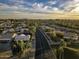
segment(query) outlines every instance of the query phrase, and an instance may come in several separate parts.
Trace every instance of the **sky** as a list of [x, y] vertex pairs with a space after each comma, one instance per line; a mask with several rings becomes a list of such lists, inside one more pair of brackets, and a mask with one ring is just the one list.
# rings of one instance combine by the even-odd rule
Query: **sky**
[[0, 0], [0, 18], [29, 18], [42, 19], [46, 19], [61, 18], [79, 18], [79, 0]]

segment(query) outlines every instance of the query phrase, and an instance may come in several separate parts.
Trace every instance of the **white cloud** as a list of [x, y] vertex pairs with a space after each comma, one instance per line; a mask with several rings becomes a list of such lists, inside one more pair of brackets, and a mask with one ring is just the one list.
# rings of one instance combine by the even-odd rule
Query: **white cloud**
[[79, 14], [79, 3], [77, 4], [75, 4], [73, 10], [72, 8], [71, 12], [78, 12]]
[[[53, 7], [53, 8], [51, 6], [45, 5], [43, 3], [34, 3], [34, 4], [32, 4], [32, 8], [24, 7], [25, 6], [20, 4], [20, 5], [7, 5], [7, 4], [2, 4], [2, 3], [0, 3], [0, 10], [1, 12], [0, 13], [2, 13], [3, 12], [5, 14], [6, 12], [9, 12], [10, 11], [10, 12], [12, 14], [12, 13], [15, 13], [17, 11], [17, 13], [20, 13], [20, 12], [30, 12], [30, 13], [53, 13], [54, 11], [58, 11], [59, 9], [57, 7]], [[5, 12], [5, 13], [4, 12]]]
[[19, 8], [16, 6], [11, 6], [6, 4], [0, 3], [0, 11], [3, 10], [7, 11], [6, 10], [8, 9], [9, 10], [15, 10]]
[[51, 9], [55, 10], [53, 11], [58, 11], [59, 9], [55, 7]]
[[24, 7], [25, 5], [23, 4], [26, 4], [26, 6], [29, 5], [31, 6], [32, 4], [23, 0], [9, 0], [9, 4], [12, 6], [17, 6], [17, 7], [21, 5]]
[[[0, 12], [1, 10], [5, 10], [7, 12], [7, 10], [12, 11], [12, 13], [18, 11], [18, 12], [30, 12], [30, 13], [52, 13], [57, 11], [57, 12], [61, 12], [62, 11], [62, 12], [65, 11], [65, 12], [68, 11], [69, 12], [69, 11], [72, 11], [73, 8], [73, 11], [76, 11], [79, 10], [77, 6], [79, 6], [78, 4], [75, 3], [78, 3], [78, 1], [77, 0], [72, 0], [72, 1], [71, 0], [67, 2], [64, 2], [63, 3], [59, 5], [59, 7], [56, 6], [51, 6], [58, 3], [57, 3], [59, 0], [51, 0], [47, 2], [47, 4], [44, 3], [39, 3], [39, 2], [37, 3], [36, 1], [35, 3], [30, 3], [26, 1], [26, 2], [24, 0], [9, 0], [14, 3], [13, 5], [2, 4], [2, 3], [0, 3]], [[27, 7], [27, 5], [31, 6], [31, 7]], [[60, 0], [60, 3], [62, 0]], [[24, 2], [26, 5], [24, 5]], [[77, 8], [75, 8], [76, 6]], [[61, 8], [63, 8], [62, 10]], [[64, 1], [64, 0], [63, 0]], [[75, 9], [74, 8], [75, 8]]]
[[63, 10], [66, 12], [79, 12], [78, 9], [79, 11], [78, 7], [79, 9], [79, 0], [71, 0], [67, 2], [60, 5], [60, 7], [63, 7]]
[[6, 4], [0, 3], [0, 15], [4, 15], [8, 14], [6, 15], [14, 13], [14, 12], [18, 10], [20, 9], [18, 8], [22, 6], [17, 7], [19, 6], [11, 6]]
[[79, 2], [79, 0], [72, 0], [75, 2]]
[[40, 12], [47, 12], [45, 11], [49, 12], [48, 11], [49, 6], [44, 6], [44, 4], [42, 3], [35, 3], [32, 5], [33, 11]]
[[9, 6], [5, 4], [1, 3], [0, 4], [0, 9], [9, 8]]
[[78, 12], [79, 14], [79, 7], [77, 7], [70, 12]]
[[47, 4], [53, 5], [57, 3], [57, 1], [55, 0], [51, 1], [53, 0], [51, 0], [47, 2], [49, 3]]
[[35, 3], [32, 5], [32, 9], [34, 12], [38, 12], [42, 13], [40, 12], [49, 13], [54, 13], [52, 12], [57, 11], [60, 10], [56, 7], [53, 7], [48, 5], [44, 5], [43, 3]]
[[41, 3], [35, 3], [31, 6], [35, 9], [38, 8], [38, 9], [43, 8], [44, 5]]
[[[55, 14], [60, 12], [63, 12], [63, 11], [66, 12], [67, 10], [68, 12], [71, 11], [71, 12], [79, 12], [79, 3], [78, 0], [68, 1], [68, 2], [64, 2], [62, 4], [59, 4], [59, 7], [56, 7], [56, 6], [51, 6], [55, 4], [57, 4], [57, 0], [54, 0], [54, 1], [52, 0], [48, 2], [47, 2], [47, 4], [44, 3], [40, 3], [38, 2], [38, 3], [36, 2], [35, 3], [24, 2], [23, 0], [10, 0], [13, 1], [14, 4], [13, 5], [7, 5], [7, 4], [0, 3], [0, 16], [3, 14], [5, 15], [8, 15], [8, 17], [10, 17], [10, 18], [13, 17], [13, 18], [26, 18], [27, 17], [27, 18], [33, 17], [33, 18], [54, 18], [51, 15], [53, 14], [53, 16], [58, 17]], [[27, 5], [31, 6], [31, 7], [27, 7]], [[60, 8], [63, 7], [62, 11]], [[62, 0], [60, 0], [60, 3]], [[23, 4], [25, 3], [26, 5]], [[5, 18], [7, 18], [6, 16]], [[76, 4], [76, 3], [78, 3]], [[60, 15], [58, 14], [58, 15]], [[50, 15], [48, 16], [48, 15]], [[15, 3], [14, 3], [15, 2]], [[63, 15], [64, 16], [64, 15]], [[11, 17], [10, 17], [11, 16]], [[51, 17], [50, 16], [51, 16]]]

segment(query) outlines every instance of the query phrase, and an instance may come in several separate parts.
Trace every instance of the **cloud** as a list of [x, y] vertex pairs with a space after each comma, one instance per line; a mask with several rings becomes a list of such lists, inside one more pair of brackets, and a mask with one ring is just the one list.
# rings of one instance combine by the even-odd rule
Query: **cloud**
[[[19, 11], [19, 12], [32, 12], [32, 13], [51, 13], [59, 9], [57, 7], [52, 7], [53, 6], [47, 5], [45, 3], [41, 3], [41, 2], [40, 3], [39, 2], [37, 3], [37, 2], [34, 2], [34, 3], [29, 2], [24, 0], [9, 0], [9, 4], [5, 4], [6, 5], [5, 7], [3, 6], [4, 10], [7, 11], [6, 9], [8, 9], [8, 10], [13, 12], [13, 11]], [[46, 2], [51, 4], [51, 1], [50, 2]], [[6, 7], [6, 6], [8, 6]], [[31, 6], [29, 7], [29, 6]], [[2, 9], [2, 8], [1, 9]]]
[[51, 5], [53, 10], [55, 8], [58, 10], [56, 11], [60, 10], [58, 11], [70, 12], [75, 9], [78, 9], [79, 4], [78, 6], [79, 2], [79, 0], [50, 0], [49, 2], [48, 0], [48, 5]]
[[47, 2], [49, 3], [47, 4], [51, 5], [55, 5], [57, 2], [57, 0], [51, 0]]
[[28, 0], [8, 0], [10, 1], [10, 5], [16, 5], [14, 6], [23, 5], [26, 7], [29, 6], [32, 6], [32, 3], [27, 1]]
[[0, 9], [9, 8], [9, 6], [5, 4], [1, 3], [0, 4]]
[[[0, 15], [5, 15], [6, 14], [7, 15], [8, 14], [8, 15], [12, 15], [12, 14], [15, 15], [15, 14], [22, 15], [24, 14], [24, 15], [29, 15], [30, 16], [31, 15], [31, 16], [34, 15], [37, 16], [37, 14], [41, 16], [41, 15], [45, 15], [45, 14], [64, 13], [64, 12], [68, 12], [71, 13], [71, 12], [79, 12], [79, 1], [78, 0], [51, 0], [44, 3], [44, 2], [36, 2], [36, 1], [35, 2], [32, 2], [31, 1], [29, 2], [28, 0], [9, 0], [9, 2], [8, 3], [0, 3]], [[22, 16], [25, 17], [25, 16]], [[31, 15], [31, 14], [33, 14]], [[30, 14], [30, 15], [29, 14]], [[45, 17], [45, 16], [44, 17]], [[39, 18], [40, 18], [40, 17]]]
[[32, 6], [33, 9], [37, 12], [47, 12], [45, 11], [49, 12], [48, 11], [49, 6], [44, 6], [44, 4], [42, 3], [34, 3]]
[[15, 3], [21, 4], [25, 3], [24, 0], [8, 0], [12, 3], [14, 3], [17, 4]]
[[77, 4], [76, 4], [72, 7], [74, 7], [71, 11], [71, 12], [75, 12], [79, 13], [79, 3]]
[[78, 10], [79, 4], [79, 0], [70, 0], [70, 1], [64, 4], [63, 7], [64, 9], [62, 10], [69, 12], [75, 12], [73, 11], [79, 12]]
[[11, 5], [0, 3], [0, 15], [11, 14], [12, 14], [16, 11], [20, 12], [20, 10], [26, 9], [21, 6], [23, 5], [14, 6], [16, 5]]
[[46, 5], [42, 3], [35, 3], [32, 5], [32, 9], [34, 12], [38, 12], [42, 13], [40, 12], [49, 13], [54, 13], [52, 12], [57, 11], [60, 10], [56, 7], [53, 7], [49, 5]]
[[75, 2], [79, 2], [79, 0], [72, 0]]
[[[5, 3], [0, 6], [1, 7], [0, 10], [1, 12], [1, 9], [5, 11], [5, 12], [10, 11], [13, 13], [14, 11], [23, 12], [28, 12], [32, 13], [30, 12], [35, 13], [53, 13], [55, 11], [59, 11], [61, 10], [57, 7], [55, 7], [53, 6], [52, 8], [52, 4], [56, 4], [57, 1], [56, 0], [52, 1], [48, 1], [47, 4], [40, 2], [36, 3], [38, 2], [31, 3], [27, 1], [23, 0], [9, 0], [9, 4], [5, 4]], [[49, 5], [50, 3], [51, 5]], [[30, 6], [30, 7], [29, 8], [29, 6]]]

